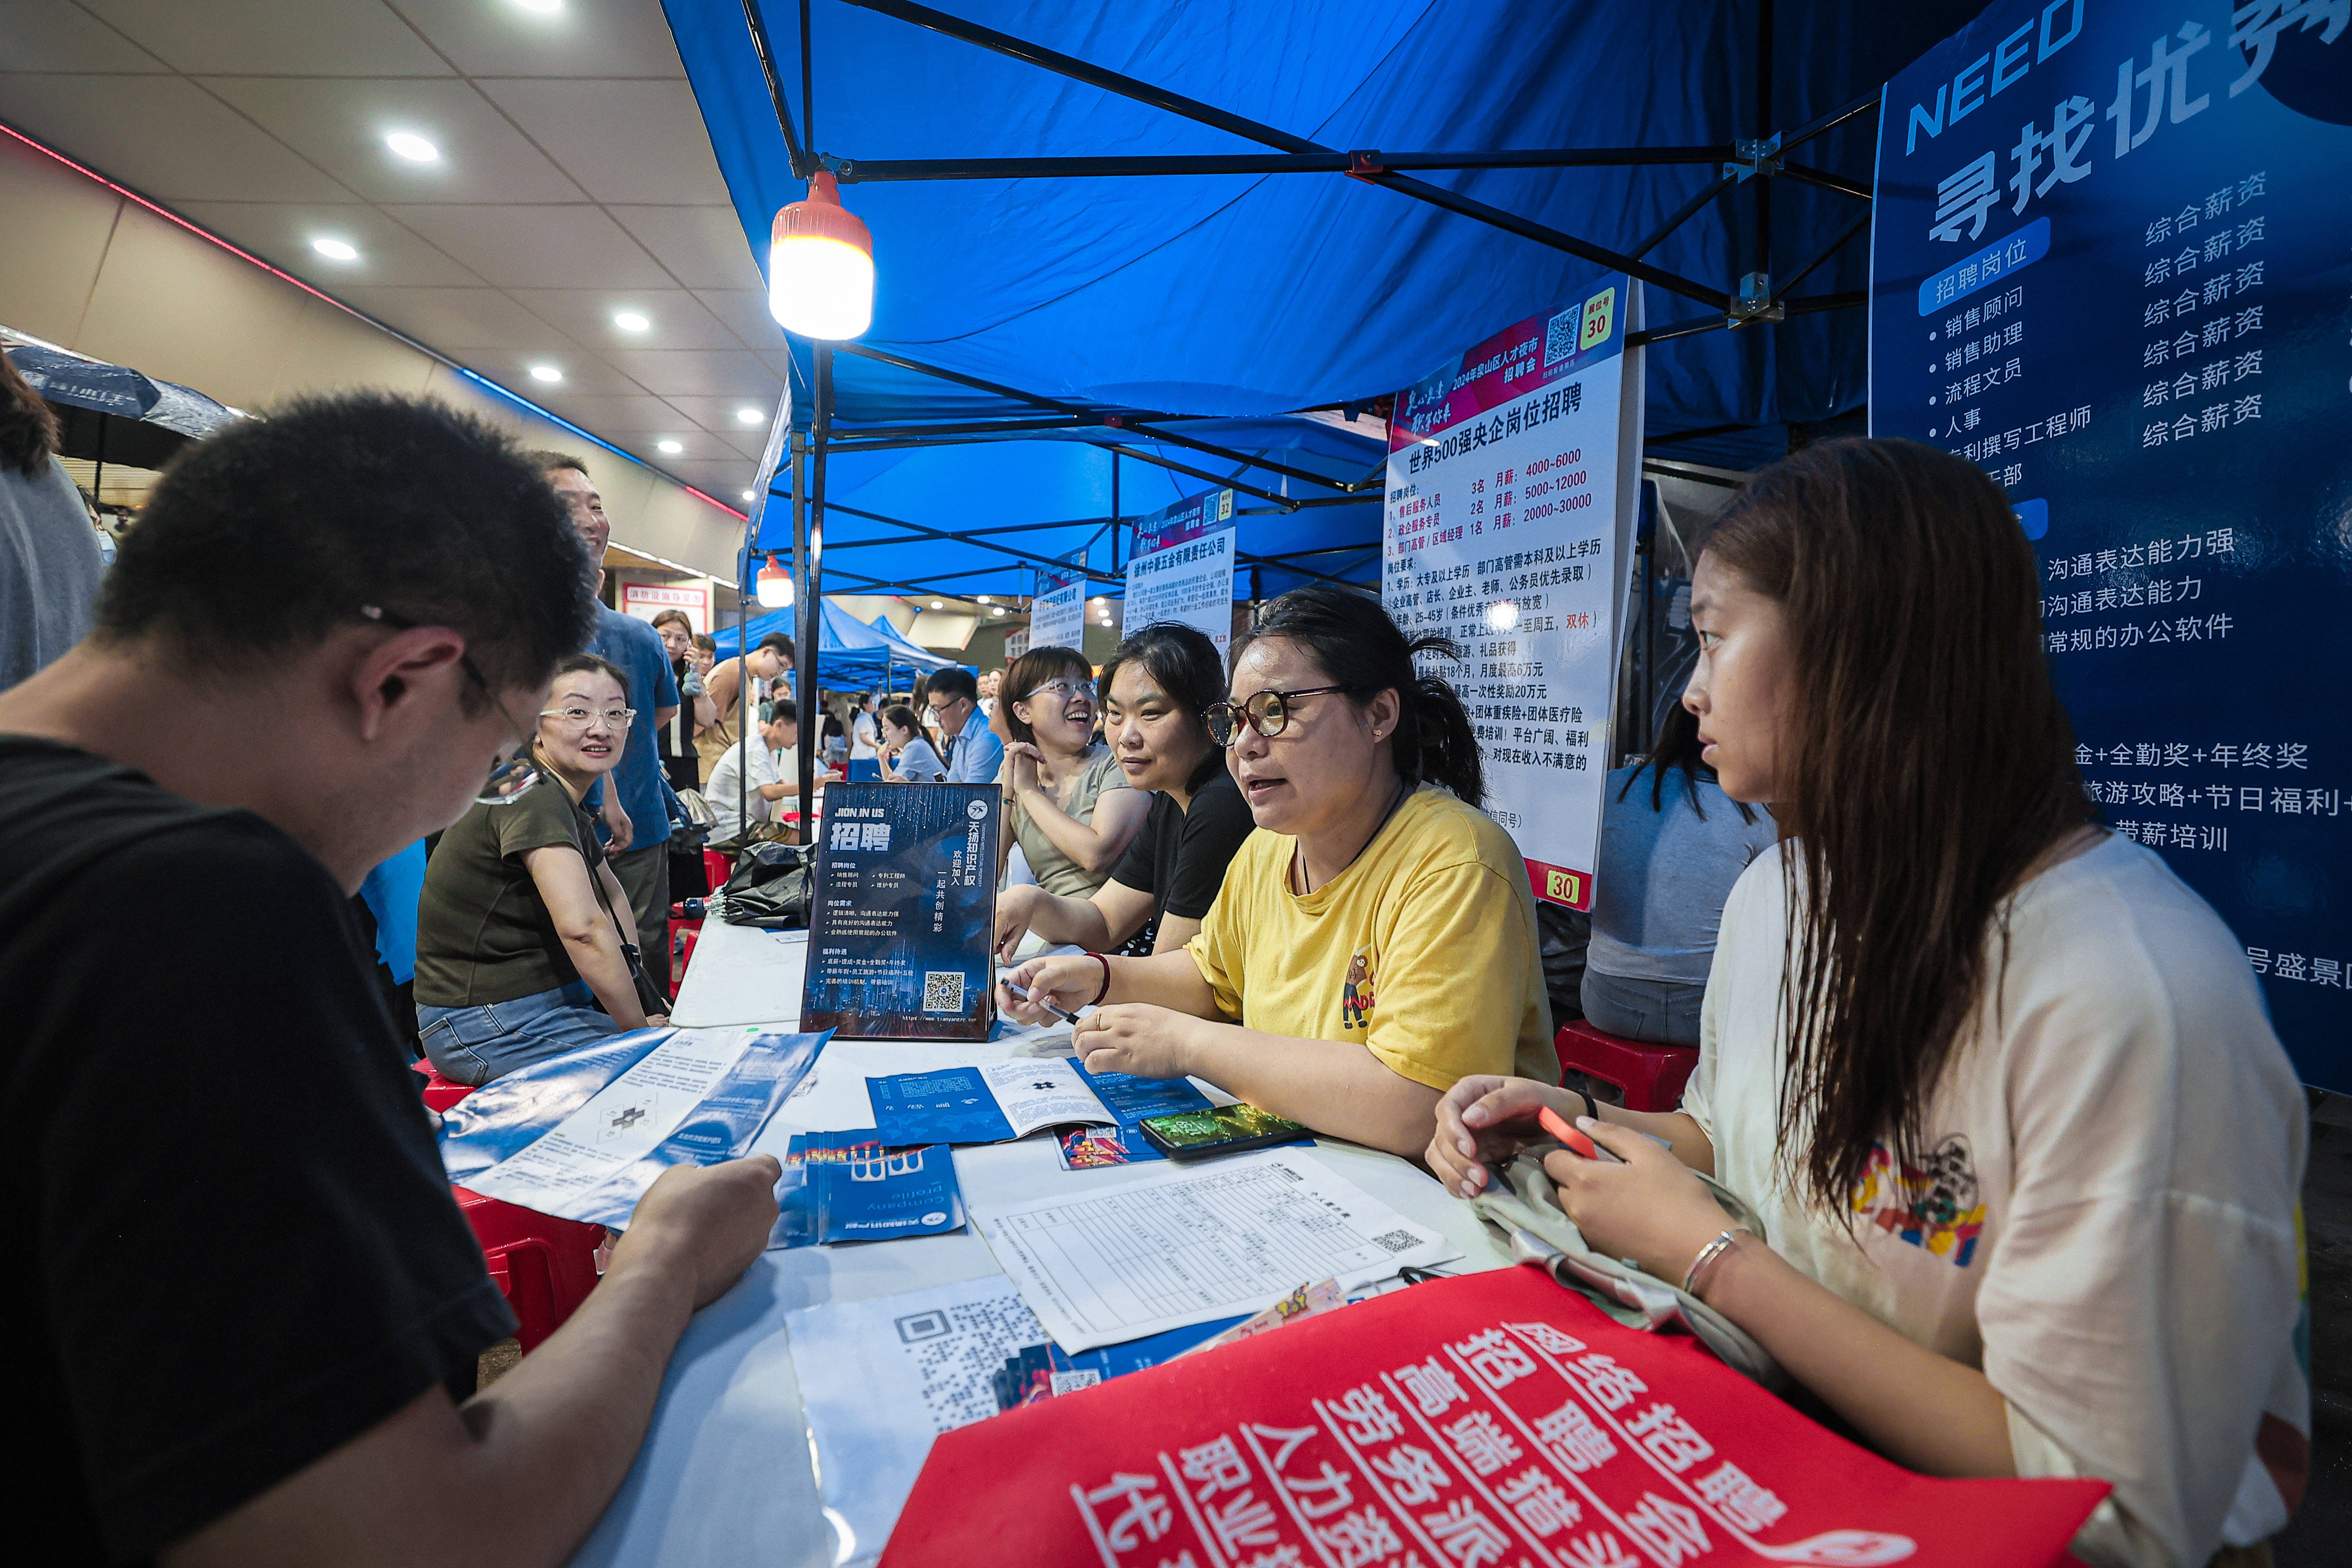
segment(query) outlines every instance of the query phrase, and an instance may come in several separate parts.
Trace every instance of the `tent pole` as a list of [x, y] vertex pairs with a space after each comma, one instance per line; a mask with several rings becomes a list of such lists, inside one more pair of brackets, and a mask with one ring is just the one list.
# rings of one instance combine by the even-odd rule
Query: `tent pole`
[[795, 177], [807, 180], [814, 167], [805, 153], [792, 117], [757, 0], [741, 0], [744, 16], [754, 50], [781, 130], [785, 140], [790, 165]]
[[813, 843], [816, 819], [814, 809], [815, 756], [821, 731], [817, 698], [821, 676], [821, 612], [823, 534], [827, 451], [830, 437], [833, 398], [833, 348], [821, 340], [815, 345], [813, 478], [810, 490], [804, 597], [802, 604], [803, 636], [800, 647], [799, 703], [801, 739], [797, 751], [798, 784], [803, 843]]
[[1590, 149], [1517, 149], [1395, 153], [1375, 150], [1304, 153], [894, 160], [835, 159], [833, 167], [841, 184], [1027, 178], [1108, 178], [1202, 175], [1359, 174], [1370, 164], [1382, 170], [1455, 170], [1640, 166], [1712, 163], [1730, 160], [1736, 153], [1728, 144]]

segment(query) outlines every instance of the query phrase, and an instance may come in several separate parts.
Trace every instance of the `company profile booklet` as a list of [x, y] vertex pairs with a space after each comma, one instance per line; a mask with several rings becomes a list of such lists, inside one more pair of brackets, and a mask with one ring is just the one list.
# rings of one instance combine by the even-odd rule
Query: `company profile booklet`
[[950, 1149], [942, 1143], [896, 1149], [886, 1147], [874, 1129], [796, 1134], [790, 1140], [777, 1192], [780, 1212], [769, 1246], [773, 1248], [940, 1234], [961, 1228], [967, 1219]]
[[1147, 1117], [1209, 1108], [1212, 1102], [1185, 1079], [1154, 1079], [1117, 1073], [1091, 1074], [1076, 1058], [1015, 1059], [866, 1079], [880, 1141], [890, 1146], [919, 1142], [990, 1143], [1023, 1138], [1044, 1128], [1073, 1124], [1104, 1124], [1129, 1130]]
[[843, 1038], [934, 1038], [986, 1040], [992, 1026], [992, 935], [1001, 795], [995, 784], [837, 784], [828, 788], [821, 830], [801, 1018], [809, 1031], [833, 1029]]

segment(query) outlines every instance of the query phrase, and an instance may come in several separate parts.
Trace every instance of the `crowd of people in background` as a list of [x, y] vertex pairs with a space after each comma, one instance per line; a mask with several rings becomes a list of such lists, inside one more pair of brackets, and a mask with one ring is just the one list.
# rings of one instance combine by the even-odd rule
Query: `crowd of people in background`
[[[2304, 1101], [2235, 938], [2152, 852], [2098, 826], [2042, 650], [2035, 560], [2000, 491], [1975, 465], [1904, 440], [1826, 441], [1754, 475], [1701, 545], [1690, 599], [1698, 664], [1652, 752], [1608, 773], [1580, 1013], [1602, 1031], [1699, 1052], [1679, 1110], [1635, 1111], [1560, 1078], [1537, 905], [1518, 847], [1484, 809], [1490, 784], [1451, 640], [1406, 635], [1371, 595], [1318, 584], [1260, 605], [1226, 655], [1188, 626], [1136, 627], [1097, 671], [1078, 648], [1034, 647], [1003, 669], [939, 668], [909, 691], [800, 695], [788, 637], [726, 657], [682, 615], [641, 621], [597, 600], [610, 525], [587, 466], [430, 403], [365, 395], [298, 404], [204, 442], [169, 469], [110, 570], [47, 538], [67, 504], [37, 397], [0, 376], [0, 538], [45, 563], [12, 584], [0, 701], [0, 812], [40, 829], [0, 837], [0, 979], [23, 1024], [10, 1047], [30, 1287], [9, 1310], [32, 1389], [36, 1487], [89, 1551], [266, 1561], [289, 1541], [433, 1559], [436, 1542], [387, 1536], [458, 1520], [533, 1558], [576, 1541], [625, 1472], [677, 1333], [766, 1244], [779, 1167], [766, 1157], [668, 1173], [645, 1198], [590, 1301], [514, 1375], [471, 1395], [475, 1352], [513, 1327], [447, 1191], [351, 900], [383, 867], [425, 857], [415, 923], [413, 1038], [440, 1075], [470, 1085], [667, 1018], [674, 849], [698, 791], [722, 845], [795, 831], [801, 776], [995, 785], [1004, 804], [997, 1005], [1027, 1024], [1066, 1009], [1088, 1068], [1201, 1080], [1318, 1133], [1414, 1158], [1465, 1200], [1535, 1179], [1598, 1254], [1693, 1296], [1755, 1339], [1831, 1416], [1906, 1466], [1947, 1475], [2100, 1476], [2115, 1486], [2074, 1547], [2093, 1564], [2198, 1564], [2280, 1529], [2309, 1462], [2309, 1396], [2296, 1347]], [[250, 1196], [248, 1084], [227, 1063], [271, 1070], [273, 1225], [214, 1226], [163, 1313], [141, 1308], [188, 1214], [232, 1214]], [[52, 910], [104, 910], [112, 941], [90, 943]], [[1701, 1177], [1744, 1197], [1761, 1223], [1743, 1229]], [[1540, 1111], [1572, 1121], [1590, 1154], [1545, 1131]]]

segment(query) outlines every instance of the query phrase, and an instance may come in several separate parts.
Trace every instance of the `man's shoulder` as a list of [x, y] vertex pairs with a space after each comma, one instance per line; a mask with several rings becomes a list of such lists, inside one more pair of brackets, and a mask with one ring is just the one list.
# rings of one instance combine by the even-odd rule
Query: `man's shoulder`
[[598, 657], [612, 658], [612, 654], [601, 650], [611, 648], [632, 658], [653, 657], [667, 663], [667, 651], [658, 633], [644, 619], [599, 605], [596, 629], [591, 641], [591, 651], [598, 651]]

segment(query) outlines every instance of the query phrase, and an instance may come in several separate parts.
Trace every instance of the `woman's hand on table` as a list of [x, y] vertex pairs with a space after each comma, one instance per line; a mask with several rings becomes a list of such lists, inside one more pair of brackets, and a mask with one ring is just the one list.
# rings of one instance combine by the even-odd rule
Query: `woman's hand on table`
[[1001, 962], [1009, 962], [1014, 950], [1028, 931], [1038, 901], [1044, 895], [1042, 889], [1034, 884], [1023, 884], [1003, 889], [998, 896], [996, 905], [994, 950]]
[[[1069, 1013], [1093, 1003], [1102, 987], [1104, 965], [1090, 954], [1038, 957], [1026, 961], [1000, 980], [999, 1009], [1020, 1023], [1034, 1025], [1058, 1021], [1042, 1004], [1050, 1001]], [[1029, 994], [1027, 1001], [1009, 990], [1015, 985]]]
[[1151, 1079], [1171, 1079], [1187, 1076], [1197, 1070], [1196, 1048], [1205, 1030], [1223, 1026], [1162, 1006], [1137, 1002], [1101, 1006], [1075, 1026], [1072, 1045], [1090, 1073], [1117, 1072]]
[[1580, 1116], [1588, 1108], [1580, 1093], [1522, 1078], [1475, 1074], [1461, 1079], [1438, 1101], [1435, 1131], [1426, 1156], [1430, 1170], [1451, 1193], [1473, 1198], [1490, 1183], [1488, 1166], [1505, 1164], [1526, 1145], [1549, 1137], [1538, 1121], [1538, 1110], [1548, 1108], [1565, 1120]]
[[1639, 1131], [1584, 1117], [1574, 1124], [1618, 1160], [1589, 1159], [1565, 1147], [1544, 1156], [1544, 1169], [1556, 1184], [1560, 1205], [1591, 1247], [1610, 1257], [1633, 1259], [1655, 1277], [1679, 1284], [1699, 1252], [1732, 1223], [1711, 1192], [1673, 1152]]

